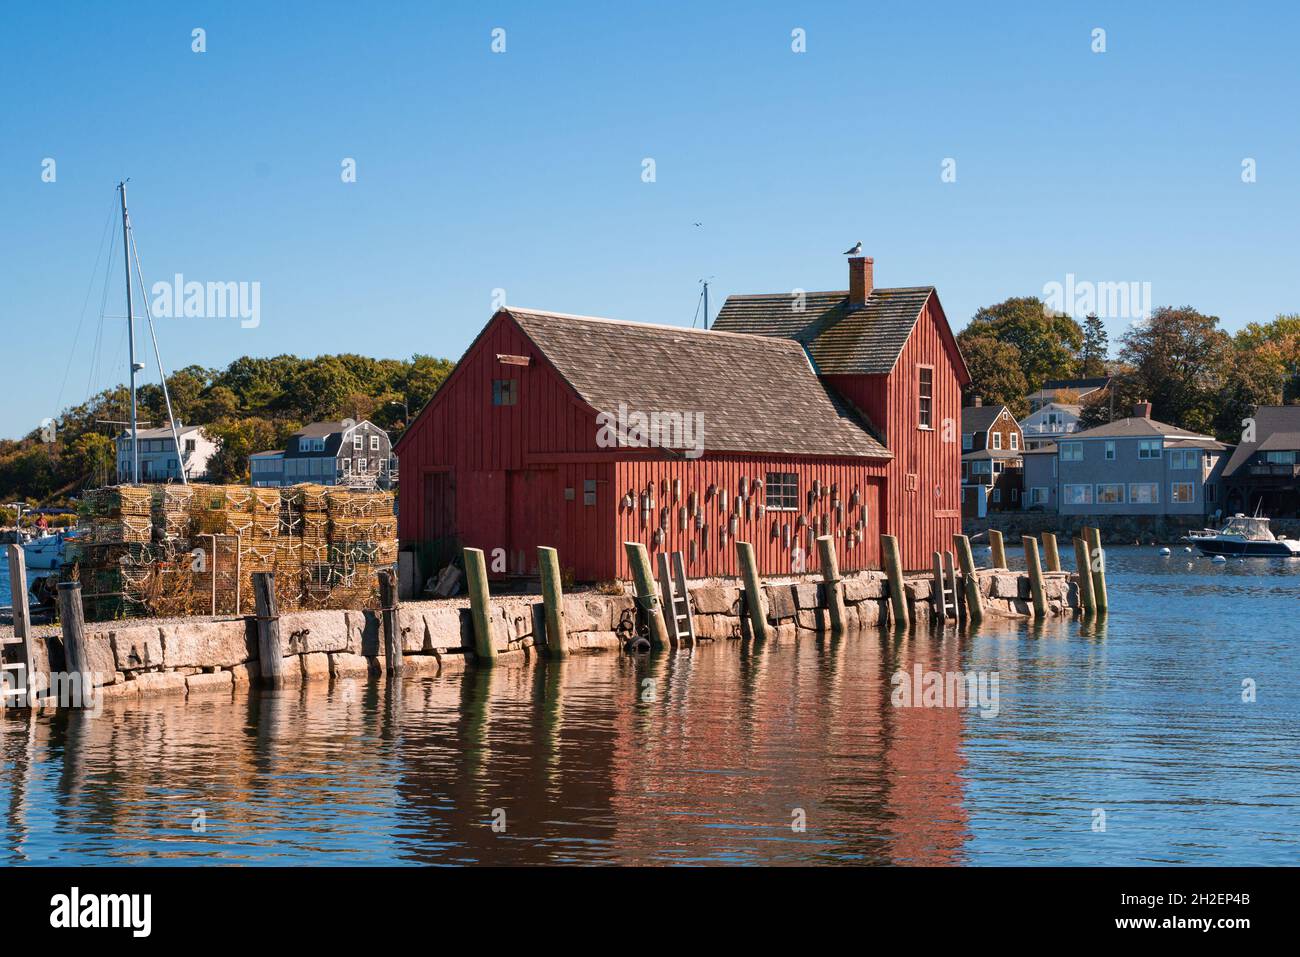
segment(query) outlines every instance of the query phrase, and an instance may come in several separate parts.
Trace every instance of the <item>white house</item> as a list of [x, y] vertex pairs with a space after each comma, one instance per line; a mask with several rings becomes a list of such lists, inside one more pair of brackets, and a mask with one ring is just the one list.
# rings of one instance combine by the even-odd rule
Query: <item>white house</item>
[[1027, 449], [1034, 449], [1077, 431], [1082, 405], [1051, 402], [1042, 406], [1019, 422], [1025, 441]]
[[[201, 426], [183, 426], [178, 424], [175, 431], [181, 447], [178, 454], [171, 427], [164, 427], [138, 430], [137, 435], [139, 446], [139, 481], [144, 482], [180, 482], [182, 463], [185, 477], [188, 481], [201, 480], [207, 478], [209, 458], [217, 451], [217, 444]], [[134, 481], [132, 446], [130, 432], [125, 429], [117, 438], [117, 473], [120, 484]]]

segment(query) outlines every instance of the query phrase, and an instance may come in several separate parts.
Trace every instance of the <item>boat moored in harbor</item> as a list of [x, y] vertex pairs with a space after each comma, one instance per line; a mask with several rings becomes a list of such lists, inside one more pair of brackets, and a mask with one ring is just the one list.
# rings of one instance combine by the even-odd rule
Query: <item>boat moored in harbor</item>
[[1257, 516], [1251, 517], [1238, 513], [1232, 517], [1221, 530], [1205, 529], [1187, 534], [1185, 540], [1196, 546], [1204, 556], [1270, 557], [1300, 557], [1300, 541], [1275, 537], [1269, 528], [1269, 518]]

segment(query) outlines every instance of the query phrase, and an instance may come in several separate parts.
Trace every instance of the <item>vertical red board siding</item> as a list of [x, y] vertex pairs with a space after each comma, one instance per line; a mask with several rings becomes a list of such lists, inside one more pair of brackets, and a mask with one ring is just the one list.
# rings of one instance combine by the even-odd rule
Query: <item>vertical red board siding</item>
[[[630, 577], [623, 542], [638, 541], [646, 545], [654, 561], [658, 552], [682, 551], [688, 578], [739, 575], [735, 544], [737, 538], [753, 544], [760, 574], [786, 576], [796, 570], [797, 547], [803, 551], [803, 568], [810, 573], [821, 570], [816, 548], [808, 548], [807, 526], [797, 527], [800, 515], [821, 534], [821, 517], [827, 516], [829, 533], [835, 537], [841, 572], [880, 567], [879, 541], [884, 460], [804, 458], [777, 456], [706, 454], [702, 459], [628, 458], [615, 467], [618, 564], [618, 577]], [[743, 477], [749, 485], [773, 472], [796, 473], [799, 505], [795, 511], [767, 510], [760, 519], [755, 506], [766, 497], [766, 490], [748, 496], [754, 507], [750, 510], [735, 501]], [[697, 530], [688, 510], [692, 491], [698, 495], [708, 535]], [[861, 543], [850, 546], [844, 533], [863, 517], [867, 520]], [[641, 494], [652, 487], [655, 505], [649, 517], [643, 521]], [[827, 491], [810, 509], [807, 497], [815, 478]], [[834, 484], [844, 509], [842, 522], [838, 521], [829, 489]], [[659, 528], [667, 506], [667, 528], [660, 544], [655, 544], [655, 529]], [[680, 508], [688, 509], [687, 530], [680, 531]], [[849, 506], [854, 489], [859, 491], [859, 506]], [[731, 534], [730, 518], [736, 514], [736, 535]], [[791, 527], [788, 545], [782, 535], [785, 525]], [[680, 496], [674, 499], [674, 481], [680, 481]], [[630, 494], [634, 504], [625, 508], [623, 498]], [[725, 527], [728, 535], [724, 546], [720, 534]], [[691, 559], [691, 542], [696, 546], [695, 559]], [[725, 512], [721, 495], [726, 494]]]
[[[880, 436], [894, 456], [885, 473], [885, 533], [898, 536], [901, 555], [906, 570], [929, 570], [933, 552], [953, 549], [952, 536], [960, 532], [960, 425], [961, 393], [957, 371], [960, 361], [954, 342], [943, 334], [948, 324], [936, 297], [931, 295], [893, 369], [888, 375], [826, 376], [827, 383], [863, 411], [884, 434]], [[928, 365], [934, 368], [932, 430], [918, 429], [919, 367]], [[915, 475], [915, 489], [909, 490], [908, 475]]]

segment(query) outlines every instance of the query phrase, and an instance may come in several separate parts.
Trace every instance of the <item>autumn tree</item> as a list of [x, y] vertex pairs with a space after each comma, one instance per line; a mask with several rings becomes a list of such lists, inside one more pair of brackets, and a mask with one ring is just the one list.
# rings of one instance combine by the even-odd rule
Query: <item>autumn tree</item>
[[965, 342], [973, 338], [986, 336], [1016, 347], [1020, 360], [1020, 366], [1030, 392], [1037, 390], [1049, 379], [1074, 377], [1078, 366], [1077, 356], [1084, 344], [1083, 330], [1071, 316], [1054, 312], [1037, 297], [1013, 297], [995, 305], [980, 309], [959, 337], [965, 355]]
[[1146, 321], [1134, 326], [1121, 340], [1120, 360], [1133, 369], [1133, 384], [1144, 398], [1153, 403], [1155, 417], [1171, 424], [1207, 433], [1213, 432], [1217, 413], [1217, 401], [1222, 392], [1226, 375], [1231, 368], [1232, 339], [1218, 327], [1219, 317], [1203, 315], [1190, 306], [1157, 308]]

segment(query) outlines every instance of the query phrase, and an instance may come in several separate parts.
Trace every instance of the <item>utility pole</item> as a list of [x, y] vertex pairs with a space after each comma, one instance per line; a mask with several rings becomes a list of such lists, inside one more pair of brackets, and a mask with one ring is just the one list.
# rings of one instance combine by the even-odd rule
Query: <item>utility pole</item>
[[133, 304], [129, 225], [126, 197], [126, 180], [120, 182], [118, 188], [121, 196], [127, 313], [130, 372], [129, 384], [130, 392], [130, 427], [132, 462], [132, 482], [138, 484], [140, 479], [137, 410], [136, 375], [144, 367], [136, 362], [133, 317]]

